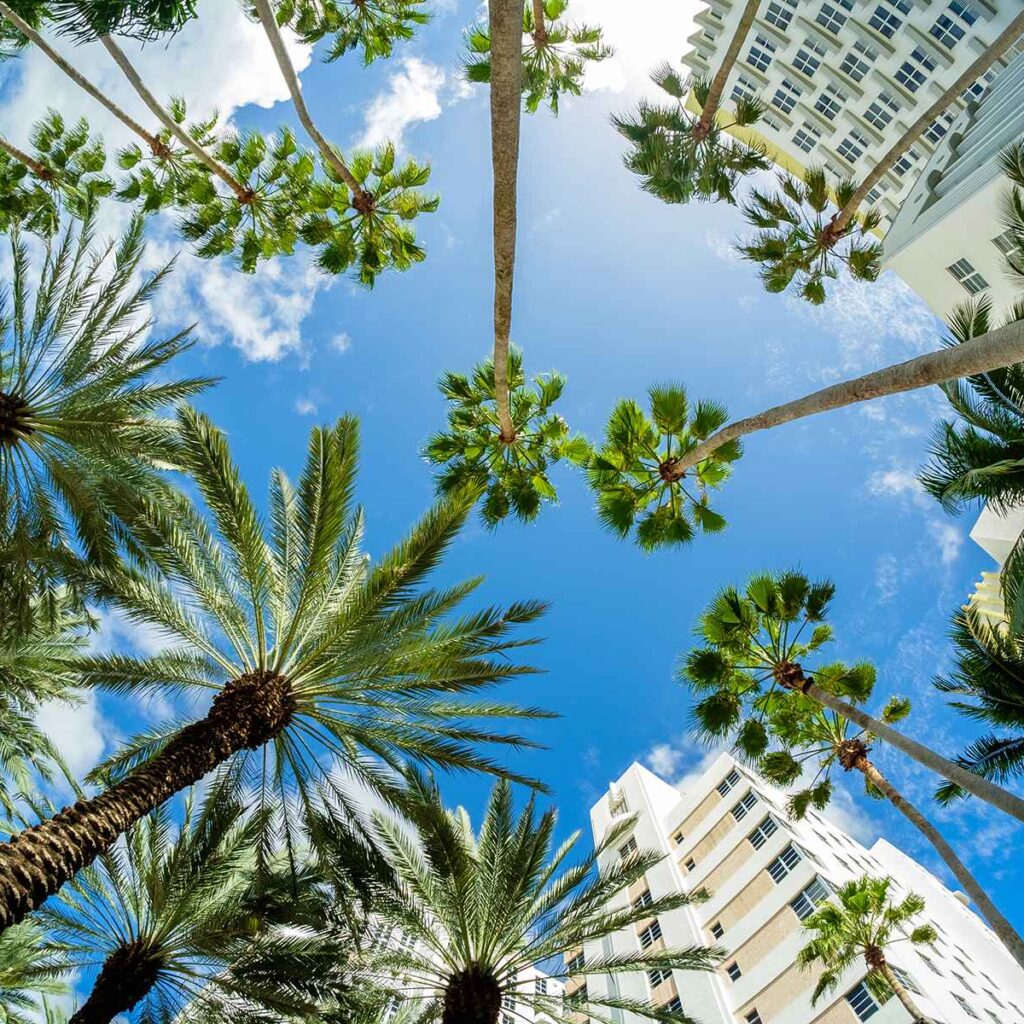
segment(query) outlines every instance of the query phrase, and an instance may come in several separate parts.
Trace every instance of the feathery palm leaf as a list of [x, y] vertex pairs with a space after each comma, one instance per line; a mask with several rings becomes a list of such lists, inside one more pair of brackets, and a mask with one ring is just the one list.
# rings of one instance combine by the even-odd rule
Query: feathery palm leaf
[[59, 948], [48, 939], [38, 922], [28, 921], [6, 931], [0, 938], [0, 1015], [9, 1024], [35, 1024], [39, 1021], [40, 998], [49, 995], [64, 995], [68, 986], [60, 979], [67, 969], [67, 962]]

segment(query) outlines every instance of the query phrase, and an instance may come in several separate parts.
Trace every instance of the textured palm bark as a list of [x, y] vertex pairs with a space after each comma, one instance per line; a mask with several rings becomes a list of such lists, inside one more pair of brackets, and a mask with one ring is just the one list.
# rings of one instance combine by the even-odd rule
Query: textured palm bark
[[291, 721], [296, 705], [290, 683], [282, 677], [259, 672], [232, 681], [216, 696], [207, 717], [180, 730], [157, 756], [96, 797], [81, 800], [38, 825], [22, 831], [0, 847], [0, 932], [18, 922], [116, 841], [126, 829], [175, 794], [192, 785], [241, 750], [255, 750], [280, 733]]
[[1016, 16], [996, 39], [912, 125], [909, 129], [873, 168], [850, 199], [833, 219], [827, 230], [833, 237], [840, 235], [873, 188], [922, 135], [937, 117], [941, 114], [976, 80], [986, 73], [1024, 33], [1024, 11]]
[[738, 58], [740, 50], [754, 22], [761, 0], [747, 0], [739, 22], [716, 74], [712, 80], [697, 128], [697, 135], [704, 138], [709, 131], [721, 102], [728, 78]]
[[679, 459], [672, 470], [674, 478], [678, 479], [728, 441], [803, 418], [878, 398], [995, 370], [1024, 360], [1024, 321], [1010, 324], [958, 345], [941, 349], [823, 389], [786, 404], [770, 408], [754, 416], [733, 422], [720, 430]]
[[45, 182], [54, 180], [54, 174], [46, 167], [5, 139], [0, 138], [0, 148], [10, 156], [27, 167], [36, 177]]
[[867, 747], [860, 741], [851, 741], [859, 746], [860, 750], [852, 750], [840, 761], [846, 769], [859, 771], [933, 846], [975, 904], [983, 917], [1016, 961], [1024, 968], [1024, 941], [1007, 919], [1003, 916], [984, 890], [945, 839], [924, 815], [894, 787], [869, 759]]
[[502, 995], [499, 985], [492, 975], [474, 965], [452, 976], [445, 990], [442, 1018], [442, 1024], [497, 1024], [500, 1015]]
[[877, 969], [883, 976], [896, 997], [910, 1015], [912, 1020], [912, 1024], [932, 1024], [931, 1020], [924, 1014], [913, 999], [908, 989], [900, 982], [883, 955]]
[[491, 44], [491, 72], [490, 95], [493, 183], [494, 308], [494, 377], [496, 402], [502, 439], [508, 443], [513, 442], [515, 433], [510, 413], [507, 369], [512, 317], [512, 304], [517, 225], [517, 177], [520, 140], [520, 122], [522, 79], [522, 0], [492, 0], [489, 6], [489, 24]]
[[108, 1024], [119, 1015], [127, 1014], [151, 991], [158, 980], [162, 962], [148, 947], [137, 941], [116, 949], [105, 961], [94, 983], [88, 998], [70, 1018], [68, 1024]]
[[544, 0], [532, 0], [532, 6], [534, 22], [534, 29], [533, 36], [535, 44], [540, 46], [547, 42], [548, 35], [544, 7]]

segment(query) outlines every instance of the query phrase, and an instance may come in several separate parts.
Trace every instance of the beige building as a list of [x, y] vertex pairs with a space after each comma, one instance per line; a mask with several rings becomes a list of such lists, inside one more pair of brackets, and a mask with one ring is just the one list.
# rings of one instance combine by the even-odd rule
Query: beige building
[[[866, 873], [893, 876], [900, 890], [917, 892], [927, 900], [927, 917], [939, 931], [939, 941], [924, 953], [902, 944], [891, 957], [927, 1015], [943, 1024], [1024, 1024], [1024, 974], [966, 902], [964, 895], [952, 892], [921, 866], [882, 839], [867, 848], [813, 810], [801, 823], [787, 820], [784, 795], [723, 754], [682, 792], [634, 763], [590, 811], [595, 843], [616, 819], [629, 813], [639, 816], [633, 833], [609, 859], [629, 855], [634, 848], [663, 850], [668, 856], [629, 891], [629, 899], [639, 901], [674, 891], [708, 888], [712, 898], [701, 906], [683, 908], [644, 922], [597, 947], [579, 952], [584, 957], [645, 947], [717, 944], [728, 952], [718, 972], [669, 972], [589, 977], [591, 990], [679, 1006], [702, 1024], [857, 1024], [874, 1017], [873, 1024], [905, 1024], [909, 1017], [895, 998], [880, 1006], [863, 985], [863, 968], [852, 969], [834, 994], [814, 1006], [810, 999], [817, 975], [797, 968], [794, 956], [806, 940], [800, 923], [840, 884]], [[568, 963], [569, 992], [580, 987]], [[619, 1014], [615, 1024], [634, 1024], [629, 1014]]]

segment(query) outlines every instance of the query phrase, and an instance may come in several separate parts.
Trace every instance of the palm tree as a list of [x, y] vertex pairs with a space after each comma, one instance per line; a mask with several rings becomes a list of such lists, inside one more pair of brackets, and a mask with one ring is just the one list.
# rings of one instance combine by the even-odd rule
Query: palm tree
[[691, 541], [696, 529], [711, 534], [725, 529], [725, 519], [708, 506], [708, 490], [720, 487], [731, 471], [731, 463], [740, 457], [743, 449], [738, 441], [721, 447], [694, 469], [692, 491], [685, 473], [677, 476], [674, 471], [679, 460], [726, 421], [727, 411], [715, 402], [698, 401], [692, 409], [683, 388], [675, 384], [651, 388], [649, 394], [651, 414], [649, 418], [634, 400], [621, 400], [610, 417], [604, 441], [589, 463], [588, 479], [597, 496], [597, 513], [604, 526], [624, 538], [635, 528], [636, 541], [644, 550]]
[[[560, 97], [564, 95], [581, 96], [587, 63], [598, 63], [613, 55], [614, 50], [603, 43], [600, 27], [583, 24], [577, 25], [562, 21], [569, 7], [569, 0], [525, 0], [522, 13], [522, 35], [530, 40], [524, 43], [522, 61], [522, 88], [526, 110], [533, 114], [545, 100], [553, 114], [558, 114]], [[475, 24], [467, 34], [468, 59], [465, 65], [465, 75], [471, 83], [491, 83], [491, 39], [489, 27]]]
[[513, 775], [476, 749], [476, 743], [518, 747], [529, 741], [485, 726], [496, 719], [534, 719], [539, 710], [465, 698], [532, 670], [513, 661], [508, 653], [529, 642], [509, 635], [516, 625], [534, 621], [545, 609], [535, 601], [446, 618], [480, 583], [478, 579], [438, 589], [421, 588], [467, 516], [469, 499], [448, 501], [431, 510], [405, 540], [372, 567], [361, 550], [362, 514], [352, 506], [358, 444], [356, 423], [348, 418], [311, 432], [306, 463], [296, 487], [280, 470], [272, 474], [267, 518], [261, 516], [230, 455], [223, 435], [203, 416], [184, 406], [178, 416], [181, 463], [192, 476], [207, 513], [185, 495], [126, 487], [110, 497], [132, 529], [135, 561], [96, 568], [89, 577], [95, 596], [166, 635], [169, 650], [147, 658], [94, 654], [78, 662], [84, 683], [132, 696], [144, 693], [213, 695], [208, 713], [197, 721], [167, 723], [133, 740], [102, 773], [106, 789], [0, 845], [0, 927], [7, 927], [36, 907], [113, 844], [131, 824], [217, 768], [225, 768], [238, 786], [253, 786], [262, 804], [274, 799], [287, 820], [312, 804], [315, 787], [333, 767], [350, 774], [384, 799], [396, 798], [391, 772], [412, 760], [454, 769]]
[[[830, 801], [832, 791], [831, 774], [836, 765], [846, 772], [856, 771], [862, 775], [867, 795], [886, 799], [930, 842], [1012, 956], [1024, 967], [1024, 942], [940, 832], [880, 771], [869, 757], [873, 738], [867, 730], [855, 728], [842, 716], [801, 695], [777, 693], [766, 699], [760, 708], [767, 732], [781, 743], [783, 748], [757, 756], [758, 770], [776, 784], [787, 786], [800, 782], [806, 769], [816, 763], [818, 768], [808, 784], [791, 798], [789, 808], [794, 817], [802, 818], [811, 804], [820, 810]], [[818, 679], [827, 678], [826, 689], [836, 690], [842, 687], [841, 678], [855, 671], [864, 676], [856, 688], [870, 693], [874, 685], [873, 667], [836, 665], [820, 668]], [[910, 713], [910, 702], [895, 696], [886, 703], [879, 719], [888, 726], [903, 719]]]
[[[99, 969], [87, 998], [70, 1018], [70, 1024], [105, 1024], [140, 1007], [141, 1018], [152, 1024], [171, 1024], [188, 1003], [192, 1012], [231, 1011], [231, 1016], [259, 1020], [258, 1011], [292, 1014], [310, 1006], [324, 965], [316, 956], [316, 946], [298, 935], [268, 933], [270, 922], [253, 917], [251, 897], [256, 878], [259, 823], [255, 817], [244, 819], [240, 805], [224, 799], [215, 788], [201, 806], [190, 793], [179, 825], [174, 812], [165, 804], [128, 830], [123, 841], [84, 870], [36, 915], [51, 939], [66, 955], [68, 968], [83, 971]], [[256, 980], [248, 965], [257, 958], [271, 959], [275, 954], [294, 967], [305, 957], [305, 969]], [[239, 985], [239, 970], [249, 983]]]
[[[627, 168], [641, 177], [644, 190], [668, 203], [686, 203], [695, 198], [707, 202], [724, 201], [734, 205], [739, 179], [755, 171], [769, 169], [771, 163], [764, 148], [739, 141], [726, 134], [735, 128], [745, 129], [755, 125], [765, 110], [759, 101], [742, 97], [736, 103], [732, 121], [726, 122], [716, 113], [717, 103], [711, 103], [709, 97], [712, 85], [706, 78], [685, 82], [667, 62], [654, 70], [652, 80], [675, 102], [655, 105], [643, 100], [633, 114], [613, 117], [613, 124], [632, 146], [624, 161]], [[686, 108], [687, 93], [692, 93], [704, 112], [698, 119]]]
[[91, 220], [45, 243], [40, 267], [32, 268], [28, 248], [17, 229], [12, 233], [12, 274], [10, 294], [0, 303], [0, 535], [6, 540], [0, 572], [14, 588], [10, 598], [28, 603], [39, 586], [54, 580], [53, 555], [81, 550], [87, 559], [102, 562], [114, 556], [111, 518], [98, 493], [104, 478], [116, 478], [140, 486], [153, 486], [156, 468], [174, 465], [178, 448], [176, 423], [158, 417], [160, 410], [196, 395], [209, 386], [211, 379], [179, 376], [171, 368], [172, 361], [195, 342], [186, 331], [169, 337], [147, 334], [151, 325], [140, 316], [168, 273], [169, 265], [140, 282], [137, 277], [144, 250], [142, 219], [136, 217], [118, 244], [93, 245]]
[[189, 20], [196, 16], [197, 0], [86, 0], [18, 0], [17, 7], [20, 14], [36, 23], [42, 19], [52, 19], [60, 25], [61, 31], [83, 41], [91, 41], [104, 34], [114, 34], [144, 40], [154, 40], [160, 36], [178, 31]]
[[924, 911], [925, 901], [917, 894], [910, 894], [896, 904], [890, 896], [893, 879], [864, 876], [841, 887], [832, 899], [804, 921], [804, 928], [815, 936], [798, 954], [798, 962], [805, 967], [821, 965], [825, 968], [811, 997], [814, 1004], [825, 994], [835, 989], [848, 969], [862, 958], [867, 968], [865, 982], [877, 997], [884, 1000], [893, 992], [909, 1014], [914, 1024], [928, 1024], [929, 1020], [915, 1003], [908, 990], [893, 970], [888, 958], [889, 949], [906, 940], [914, 946], [932, 944], [938, 936], [933, 926], [912, 923]]
[[[783, 290], [785, 280], [799, 273], [804, 297], [815, 303], [824, 301], [824, 279], [836, 276], [835, 248], [842, 240], [851, 238], [854, 224], [861, 207], [873, 189], [939, 116], [969, 87], [989, 70], [1024, 33], [1024, 16], [1023, 12], [1013, 18], [1000, 34], [917, 119], [856, 186], [846, 180], [836, 187], [837, 211], [826, 222], [823, 217], [827, 192], [822, 173], [815, 172], [814, 187], [807, 182], [807, 193], [814, 198], [809, 216], [801, 218], [803, 226], [793, 232], [789, 215], [777, 217], [776, 202], [786, 202], [779, 197], [756, 197], [747, 217], [763, 233], [754, 245], [740, 248], [746, 256], [764, 264], [763, 280], [775, 290]], [[876, 247], [856, 241], [841, 259], [861, 279], [873, 280], [878, 274]], [[878, 225], [877, 213], [867, 213], [859, 230], [861, 235]], [[794, 181], [791, 200], [799, 204], [800, 185]]]
[[[497, 1024], [504, 996], [559, 1022], [566, 1021], [574, 1014], [619, 1009], [664, 1022], [687, 1021], [685, 1014], [632, 999], [579, 991], [561, 1001], [523, 985], [526, 969], [579, 950], [620, 930], [707, 898], [705, 890], [691, 895], [674, 893], [634, 903], [622, 897], [662, 859], [662, 854], [642, 851], [601, 870], [597, 860], [624, 842], [636, 822], [628, 817], [614, 823], [596, 849], [571, 866], [566, 862], [579, 834], [554, 847], [556, 816], [552, 809], [538, 816], [532, 798], [517, 816], [510, 784], [501, 780], [493, 790], [479, 831], [474, 831], [465, 810], [448, 811], [433, 780], [410, 773], [408, 803], [403, 808], [416, 831], [418, 842], [410, 838], [407, 825], [377, 813], [377, 831], [398, 877], [398, 887], [381, 895], [380, 916], [401, 929], [406, 939], [401, 948], [379, 948], [369, 958], [370, 976], [379, 982], [408, 976], [407, 999], [431, 1007], [429, 1018], [448, 1024]], [[716, 949], [701, 947], [656, 949], [655, 945], [630, 953], [588, 955], [575, 972], [582, 976], [652, 970], [712, 970], [722, 954]]]
[[1003, 257], [1011, 279], [1024, 286], [1024, 221], [1024, 140], [1019, 140], [1007, 147], [1001, 155], [1001, 166], [1009, 184], [1002, 198], [1001, 206], [1003, 227], [1010, 232], [1014, 248]]
[[[961, 699], [949, 701], [952, 707], [974, 721], [999, 729], [1001, 733], [988, 733], [975, 740], [956, 760], [963, 767], [983, 777], [1002, 783], [1024, 774], [1024, 642], [1019, 632], [991, 623], [971, 608], [954, 614], [950, 635], [955, 649], [953, 670], [947, 675], [936, 678], [935, 685], [939, 691]], [[964, 795], [963, 788], [947, 782], [938, 790], [937, 797], [941, 803], [948, 803]]]
[[719, 593], [703, 614], [697, 631], [705, 645], [691, 650], [684, 659], [679, 674], [699, 698], [693, 713], [706, 734], [725, 737], [736, 736], [740, 749], [755, 757], [769, 746], [760, 705], [778, 696], [801, 694], [869, 732], [872, 736], [899, 749], [919, 763], [1003, 811], [1024, 822], [1024, 801], [860, 710], [855, 704], [868, 698], [873, 684], [873, 672], [856, 665], [853, 671], [832, 672], [827, 664], [812, 669], [808, 664], [833, 637], [825, 618], [835, 589], [830, 581], [811, 582], [805, 575], [794, 571], [752, 576], [742, 593], [730, 586]]
[[60, 978], [67, 968], [66, 961], [60, 950], [48, 940], [39, 924], [34, 921], [27, 921], [0, 935], [0, 1014], [8, 1024], [35, 1024], [39, 1021], [40, 998], [49, 995], [63, 995], [67, 990], [67, 984]]

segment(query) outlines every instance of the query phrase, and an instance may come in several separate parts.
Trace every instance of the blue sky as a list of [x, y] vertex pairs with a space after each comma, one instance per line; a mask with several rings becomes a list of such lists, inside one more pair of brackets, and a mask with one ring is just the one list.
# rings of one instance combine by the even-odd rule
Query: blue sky
[[[916, 701], [907, 729], [950, 755], [974, 735], [971, 726], [948, 710], [929, 682], [945, 666], [947, 620], [991, 560], [966, 538], [973, 519], [950, 520], [913, 483], [944, 400], [936, 392], [895, 398], [753, 436], [716, 506], [730, 521], [727, 533], [650, 557], [601, 531], [581, 475], [565, 468], [555, 474], [562, 502], [529, 527], [508, 523], [492, 533], [473, 522], [455, 544], [441, 577], [487, 574], [480, 600], [503, 602], [534, 596], [553, 602], [534, 659], [546, 674], [508, 688], [506, 696], [557, 710], [563, 717], [529, 730], [547, 749], [514, 755], [509, 763], [551, 784], [564, 828], [586, 827], [590, 803], [635, 759], [676, 780], [697, 768], [707, 753], [687, 736], [688, 694], [672, 680], [676, 659], [688, 649], [697, 615], [717, 589], [759, 570], [792, 567], [836, 580], [835, 656], [876, 662], [880, 697], [903, 692]], [[343, 145], [400, 131], [404, 151], [432, 161], [442, 208], [418, 224], [429, 258], [407, 274], [385, 277], [372, 293], [318, 276], [301, 256], [263, 268], [255, 278], [186, 257], [153, 310], [160, 331], [196, 321], [202, 342], [182, 367], [225, 377], [201, 403], [228, 432], [248, 481], [262, 493], [270, 466], [298, 469], [310, 425], [352, 411], [363, 421], [361, 491], [373, 553], [396, 541], [432, 500], [432, 473], [418, 453], [426, 437], [443, 423], [444, 409], [434, 381], [447, 368], [466, 370], [488, 353], [490, 324], [489, 153], [486, 95], [463, 87], [456, 75], [461, 27], [475, 14], [475, 3], [448, 3], [435, 21], [391, 61], [364, 71], [355, 59], [326, 66], [313, 61], [302, 76], [308, 101], [326, 133]], [[677, 59], [684, 46], [690, 9], [670, 0], [652, 0], [645, 27], [608, 0], [577, 0], [572, 9], [603, 24], [620, 55], [556, 121], [545, 112], [524, 121], [514, 339], [525, 351], [527, 372], [563, 371], [570, 381], [560, 409], [573, 427], [597, 438], [613, 402], [664, 381], [683, 381], [692, 396], [719, 398], [738, 416], [936, 346], [942, 333], [924, 306], [890, 273], [871, 289], [842, 281], [821, 311], [763, 293], [753, 269], [734, 258], [728, 244], [743, 230], [739, 212], [727, 207], [668, 207], [641, 193], [621, 162], [621, 146], [607, 115], [628, 107], [644, 87], [642, 71], [662, 59]], [[293, 119], [263, 43], [226, 3], [205, 5], [201, 31], [190, 28], [165, 51], [150, 46], [140, 59], [155, 86], [187, 91], [195, 113], [214, 103], [238, 123], [267, 130]], [[953, 813], [932, 812], [1012, 921], [1024, 927], [1024, 897], [1013, 883], [1011, 823], [969, 804]], [[50, 103], [107, 124], [34, 55], [6, 72], [0, 103], [5, 124], [24, 127]], [[83, 768], [139, 722], [123, 706], [102, 701], [51, 721]], [[863, 841], [882, 834], [937, 869], [936, 858], [886, 805], [867, 801], [851, 787], [833, 813]], [[879, 750], [876, 759], [912, 798], [926, 802], [935, 781], [901, 757]], [[447, 779], [448, 798], [478, 811], [489, 784], [479, 779]], [[157, 225], [151, 251], [154, 262], [176, 251], [173, 233]], [[109, 621], [110, 642], [147, 646], [153, 639]], [[115, 91], [123, 87], [92, 50], [82, 62]]]

